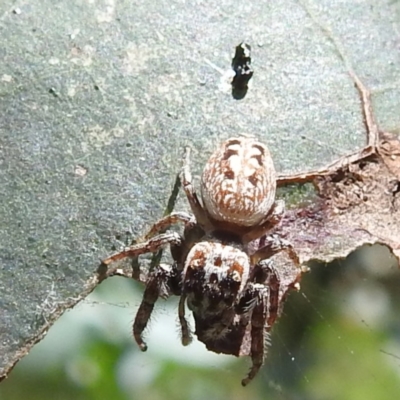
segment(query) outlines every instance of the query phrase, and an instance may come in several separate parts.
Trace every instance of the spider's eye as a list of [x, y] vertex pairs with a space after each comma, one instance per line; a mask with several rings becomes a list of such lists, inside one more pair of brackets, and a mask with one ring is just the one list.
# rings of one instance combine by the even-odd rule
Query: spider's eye
[[211, 273], [209, 277], [209, 283], [212, 284], [218, 284], [219, 281], [218, 276], [216, 273]]

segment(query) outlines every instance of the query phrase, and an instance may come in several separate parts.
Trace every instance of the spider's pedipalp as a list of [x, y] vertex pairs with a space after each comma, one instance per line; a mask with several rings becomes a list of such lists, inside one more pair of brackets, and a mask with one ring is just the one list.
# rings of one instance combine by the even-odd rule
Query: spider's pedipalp
[[185, 307], [186, 295], [183, 293], [180, 299], [179, 304], [178, 313], [179, 321], [181, 328], [181, 339], [182, 345], [186, 346], [190, 344], [192, 340], [190, 327], [186, 319], [185, 314]]

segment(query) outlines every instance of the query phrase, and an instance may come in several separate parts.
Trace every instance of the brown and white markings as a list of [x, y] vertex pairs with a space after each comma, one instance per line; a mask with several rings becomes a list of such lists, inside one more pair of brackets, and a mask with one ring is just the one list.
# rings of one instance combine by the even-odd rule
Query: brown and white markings
[[[191, 343], [191, 330], [187, 321], [185, 311], [186, 303], [194, 316], [196, 337], [211, 351], [239, 356], [248, 355], [252, 360], [252, 366], [246, 378], [241, 381], [244, 386], [253, 379], [264, 362], [268, 334], [281, 310], [282, 302], [289, 288], [298, 286], [301, 270], [297, 267], [295, 275], [288, 278], [286, 271], [274, 267], [271, 257], [284, 250], [292, 262], [298, 267], [299, 263], [297, 256], [289, 244], [275, 235], [268, 235], [273, 227], [279, 222], [284, 212], [283, 202], [275, 201], [276, 183], [275, 169], [268, 148], [254, 138], [240, 137], [227, 140], [212, 155], [205, 166], [202, 176], [200, 201], [192, 185], [189, 161], [190, 153], [187, 149], [181, 180], [193, 214], [174, 212], [155, 223], [143, 241], [105, 259], [102, 265], [108, 265], [118, 260], [156, 251], [169, 244], [174, 262], [173, 266], [161, 264], [150, 272], [142, 300], [133, 325], [133, 335], [142, 351], [148, 350], [142, 336], [158, 297], [180, 296], [178, 315], [181, 328], [182, 345]], [[177, 222], [184, 223], [184, 232], [182, 236], [175, 232], [159, 233]]]

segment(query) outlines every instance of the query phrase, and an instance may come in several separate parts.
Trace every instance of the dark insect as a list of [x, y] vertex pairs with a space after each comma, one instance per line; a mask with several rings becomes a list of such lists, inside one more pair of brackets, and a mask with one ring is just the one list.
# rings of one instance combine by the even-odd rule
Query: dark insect
[[253, 75], [253, 70], [251, 66], [251, 46], [243, 42], [236, 47], [235, 55], [232, 60], [232, 64], [231, 65], [235, 75], [232, 81], [232, 87], [238, 91], [247, 91], [248, 84]]

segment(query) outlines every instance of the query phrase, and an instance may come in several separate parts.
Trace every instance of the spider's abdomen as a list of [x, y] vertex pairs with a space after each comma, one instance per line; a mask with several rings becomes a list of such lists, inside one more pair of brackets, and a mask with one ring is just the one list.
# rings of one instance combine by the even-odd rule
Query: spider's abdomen
[[254, 226], [262, 221], [270, 210], [275, 200], [276, 184], [276, 174], [270, 153], [267, 147], [254, 138], [241, 137], [230, 139], [222, 144], [212, 155], [205, 166], [202, 176], [201, 190], [204, 206], [211, 217], [216, 220], [237, 224], [241, 226]]

